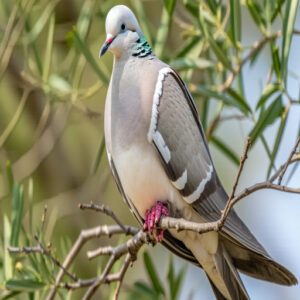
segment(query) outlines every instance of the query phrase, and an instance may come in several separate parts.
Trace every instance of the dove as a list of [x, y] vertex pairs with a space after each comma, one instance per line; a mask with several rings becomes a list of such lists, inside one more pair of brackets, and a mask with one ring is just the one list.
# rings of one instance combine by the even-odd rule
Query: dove
[[209, 232], [202, 234], [184, 230], [180, 232], [170, 229], [163, 231], [156, 226], [162, 217], [169, 216], [200, 223], [217, 221], [229, 199], [216, 172], [198, 114], [192, 96], [187, 87], [176, 71], [156, 57], [146, 39], [133, 12], [125, 5], [116, 5], [108, 12], [105, 23], [106, 39], [100, 51], [100, 57], [109, 51], [114, 55], [113, 68], [107, 93], [105, 107], [105, 138], [107, 154], [112, 173], [123, 198], [143, 228], [153, 234], [157, 240], [178, 256], [201, 267], [207, 276], [217, 299], [250, 299], [238, 271], [253, 277], [283, 285], [292, 285], [297, 283], [297, 279], [286, 268], [275, 262], [242, 221], [234, 210], [230, 212], [222, 229], [218, 232]]

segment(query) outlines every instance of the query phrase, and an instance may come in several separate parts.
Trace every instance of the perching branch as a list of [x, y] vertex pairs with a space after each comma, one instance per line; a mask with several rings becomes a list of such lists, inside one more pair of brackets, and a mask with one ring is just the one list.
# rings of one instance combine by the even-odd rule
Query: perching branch
[[[51, 260], [59, 267], [59, 271], [56, 277], [55, 283], [52, 287], [47, 297], [48, 300], [54, 299], [58, 288], [64, 288], [69, 290], [73, 290], [81, 288], [88, 288], [83, 299], [87, 300], [91, 298], [101, 285], [117, 282], [117, 287], [113, 296], [117, 300], [124, 277], [130, 264], [134, 262], [137, 258], [138, 253], [144, 244], [150, 244], [155, 245], [156, 241], [154, 237], [149, 233], [135, 227], [124, 225], [112, 210], [102, 205], [91, 204], [80, 204], [79, 208], [83, 210], [91, 210], [103, 213], [109, 216], [117, 225], [105, 225], [99, 226], [89, 229], [82, 230], [78, 238], [62, 263], [53, 257], [49, 248], [46, 249], [37, 239], [37, 246], [20, 248], [12, 247], [9, 248], [10, 253], [40, 253], [47, 256]], [[198, 232], [199, 234], [211, 231], [220, 231], [224, 225], [231, 210], [235, 204], [249, 195], [259, 190], [266, 189], [273, 189], [285, 192], [300, 194], [300, 188], [293, 188], [280, 184], [290, 165], [300, 161], [300, 154], [297, 150], [300, 143], [300, 136], [296, 142], [286, 162], [266, 181], [255, 184], [245, 189], [238, 193], [236, 191], [247, 157], [250, 146], [250, 139], [247, 140], [235, 181], [227, 203], [222, 212], [219, 219], [213, 222], [203, 223], [192, 222], [181, 218], [163, 217], [160, 221], [158, 226], [162, 229], [176, 229], [177, 231], [188, 230]], [[129, 235], [130, 237], [125, 243], [115, 246], [108, 245], [87, 252], [88, 259], [93, 259], [99, 256], [109, 256], [109, 259], [104, 269], [100, 275], [94, 278], [82, 279], [68, 272], [68, 269], [75, 260], [77, 255], [83, 246], [87, 241], [105, 236], [110, 237], [118, 234]], [[124, 261], [119, 271], [115, 273], [111, 273], [112, 268], [117, 261], [124, 257]], [[64, 275], [68, 276], [71, 282], [63, 282]], [[278, 183], [273, 183], [278, 179]]]

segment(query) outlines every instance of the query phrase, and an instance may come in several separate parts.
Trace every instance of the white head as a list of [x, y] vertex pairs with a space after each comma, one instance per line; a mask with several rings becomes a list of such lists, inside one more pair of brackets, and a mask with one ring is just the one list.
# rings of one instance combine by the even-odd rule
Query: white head
[[122, 53], [131, 47], [143, 34], [140, 28], [137, 20], [135, 16], [131, 10], [127, 6], [121, 5], [117, 5], [112, 8], [107, 15], [105, 24], [106, 30], [106, 40], [103, 45], [100, 51], [100, 56], [104, 55], [108, 49], [112, 53], [117, 57], [121, 57]]

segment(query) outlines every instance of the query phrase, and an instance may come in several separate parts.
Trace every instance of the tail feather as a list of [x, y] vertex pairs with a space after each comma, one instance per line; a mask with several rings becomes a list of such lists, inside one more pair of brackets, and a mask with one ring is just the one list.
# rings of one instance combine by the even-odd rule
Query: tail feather
[[207, 277], [209, 281], [211, 286], [216, 298], [216, 300], [226, 300], [226, 299], [222, 293], [220, 291], [215, 285], [209, 277], [207, 275]]
[[228, 239], [223, 238], [222, 241], [232, 259], [234, 265], [242, 272], [252, 277], [279, 284], [288, 286], [292, 285], [297, 284], [297, 280], [295, 276], [288, 270], [284, 267], [270, 258], [262, 255], [235, 243]]
[[214, 258], [215, 265], [218, 273], [219, 273], [219, 278], [222, 280], [222, 284], [228, 292], [227, 295], [220, 295], [220, 292], [213, 282], [211, 282], [214, 291], [217, 298], [218, 299], [244, 300], [249, 299], [249, 296], [237, 271], [230, 256], [222, 243], [220, 241], [218, 250]]

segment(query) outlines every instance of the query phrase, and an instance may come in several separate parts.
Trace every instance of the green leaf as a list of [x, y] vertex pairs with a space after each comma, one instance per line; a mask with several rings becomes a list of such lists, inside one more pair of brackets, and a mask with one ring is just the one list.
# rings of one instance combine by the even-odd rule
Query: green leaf
[[0, 298], [1, 300], [12, 299], [16, 299], [15, 295], [16, 296], [21, 293], [18, 291], [11, 291], [13, 292], [9, 292], [1, 294], [1, 298]]
[[173, 14], [176, 2], [176, 0], [164, 0], [163, 3], [164, 1], [164, 6], [165, 6], [169, 15], [172, 16], [172, 14]]
[[238, 48], [238, 44], [241, 39], [241, 5], [240, 0], [230, 0], [230, 24], [231, 38], [236, 48], [237, 46]]
[[145, 283], [141, 281], [136, 281], [133, 286], [130, 290], [130, 293], [128, 299], [130, 300], [135, 299], [148, 300], [157, 299], [158, 297], [158, 296], [155, 292], [152, 287], [149, 286]]
[[83, 54], [88, 62], [94, 70], [98, 76], [101, 81], [107, 85], [109, 80], [108, 77], [101, 69], [98, 64], [95, 60], [89, 49], [86, 45], [82, 40], [79, 35], [76, 29], [73, 29], [69, 36], [72, 40], [74, 44]]
[[22, 291], [26, 292], [35, 291], [45, 287], [46, 284], [43, 282], [32, 279], [10, 279], [6, 281], [5, 285], [6, 289], [14, 291]]
[[220, 8], [220, 7], [219, 3], [215, 0], [206, 0], [207, 4], [208, 4], [209, 8], [214, 15], [216, 15], [218, 8]]
[[206, 69], [214, 66], [215, 64], [211, 61], [201, 58], [178, 58], [176, 59], [171, 61], [170, 64], [172, 67], [173, 68], [179, 71], [179, 70], [192, 69]]
[[283, 5], [285, 2], [285, 0], [277, 0], [276, 2], [276, 6], [274, 10], [272, 12], [271, 22], [275, 22], [274, 21], [278, 15], [281, 11], [281, 9]]
[[199, 10], [198, 3], [194, 0], [184, 0], [183, 2], [188, 11], [195, 17], [198, 18], [199, 16]]
[[9, 221], [9, 219], [5, 213], [4, 215], [3, 221], [4, 247], [3, 261], [4, 267], [4, 276], [7, 280], [7, 278], [11, 278], [13, 274], [13, 261], [11, 256], [7, 250], [7, 249], [10, 245], [11, 229], [11, 225]]
[[281, 96], [278, 96], [270, 105], [266, 110], [262, 110], [258, 120], [255, 125], [253, 129], [251, 131], [249, 136], [250, 136], [252, 144], [254, 144], [256, 140], [262, 133], [265, 129], [268, 126], [272, 124], [276, 121], [276, 119], [280, 117], [282, 113], [284, 108], [282, 103]]
[[162, 284], [156, 271], [154, 265], [150, 256], [147, 252], [144, 252], [144, 256], [143, 257], [146, 268], [149, 278], [151, 281], [153, 287], [157, 294], [158, 295], [165, 295], [164, 289]]
[[36, 40], [43, 30], [51, 16], [52, 16], [54, 10], [56, 6], [59, 2], [59, 0], [53, 0], [55, 1], [50, 1], [46, 7], [43, 10], [38, 19], [38, 20], [35, 21], [34, 26], [30, 32], [26, 35], [25, 42], [28, 44], [32, 43], [35, 39]]
[[168, 270], [167, 277], [169, 284], [169, 290], [170, 296], [172, 300], [176, 298], [174, 298], [175, 280], [175, 272], [173, 266], [173, 257], [171, 254], [169, 260], [169, 265]]
[[273, 65], [272, 65], [277, 78], [280, 83], [281, 81], [281, 66], [279, 56], [279, 49], [272, 40], [270, 44], [271, 48], [272, 58]]
[[149, 27], [150, 23], [146, 16], [146, 15], [143, 2], [139, 0], [132, 0], [131, 2], [135, 9], [137, 14], [139, 17], [139, 22], [143, 31], [143, 32], [147, 38], [148, 41], [151, 46], [153, 43], [153, 38]]
[[71, 93], [72, 89], [72, 88], [69, 82], [64, 78], [57, 74], [50, 74], [48, 82], [50, 87], [60, 94], [63, 95]]
[[230, 96], [234, 99], [242, 106], [245, 111], [246, 112], [247, 112], [251, 113], [251, 109], [247, 102], [245, 101], [244, 97], [237, 92], [237, 91], [232, 88], [228, 88], [227, 91]]
[[268, 168], [267, 177], [268, 179], [270, 175], [277, 155], [282, 138], [287, 122], [288, 115], [289, 111], [289, 107], [287, 106], [283, 112], [281, 118], [281, 120], [276, 137], [271, 155], [270, 163]]
[[208, 36], [207, 39], [210, 46], [215, 55], [218, 59], [223, 65], [225, 67], [230, 70], [232, 70], [232, 67], [230, 61], [229, 61], [225, 51], [219, 45], [212, 36]]
[[264, 105], [265, 103], [270, 97], [272, 95], [276, 92], [280, 91], [281, 89], [281, 85], [278, 83], [271, 83], [267, 85], [263, 91], [261, 96], [256, 106], [256, 110], [257, 109]]
[[203, 43], [202, 37], [198, 36], [194, 36], [186, 41], [185, 42], [179, 50], [178, 53], [176, 53], [175, 57], [179, 58], [182, 57], [182, 58], [186, 57], [189, 52], [199, 43]]
[[223, 101], [225, 105], [232, 106], [233, 106], [239, 109], [243, 114], [247, 115], [251, 110], [246, 102], [242, 100], [238, 97], [230, 97], [227, 95], [223, 93], [218, 92], [208, 88], [205, 86], [197, 86], [193, 91], [192, 89], [193, 93], [199, 94], [206, 97], [214, 98], [214, 99]]
[[11, 238], [10, 242], [12, 246], [18, 246], [19, 236], [22, 224], [22, 220], [24, 201], [24, 191], [23, 186], [18, 184], [14, 184], [12, 198], [12, 227]]
[[264, 19], [263, 20], [263, 15], [262, 10], [258, 3], [252, 0], [246, 0], [246, 4], [251, 15], [253, 19], [256, 24], [264, 34], [266, 30], [266, 23]]
[[298, 9], [298, 0], [287, 0], [283, 22], [283, 29], [282, 50], [282, 55], [281, 59], [282, 67], [281, 69], [282, 73], [282, 77], [286, 84], [287, 78], [288, 59], [289, 57], [290, 47], [292, 39], [294, 26]]
[[50, 18], [48, 33], [47, 41], [46, 45], [44, 61], [44, 67], [42, 77], [42, 78], [45, 83], [48, 79], [49, 74], [51, 69], [51, 65], [53, 48], [53, 44], [55, 28], [55, 14], [53, 14]]
[[216, 41], [212, 34], [211, 33], [204, 19], [204, 14], [202, 6], [199, 6], [199, 27], [202, 33], [209, 44], [213, 52], [217, 58], [227, 69], [232, 70], [232, 68], [231, 64], [226, 55], [226, 53]]
[[97, 1], [84, 1], [76, 24], [77, 31], [81, 39], [84, 40], [86, 37], [88, 33], [89, 28], [90, 28], [94, 13], [95, 13], [95, 8]]
[[177, 276], [176, 276], [173, 264], [173, 256], [171, 255], [169, 260], [169, 264], [167, 276], [169, 284], [169, 289], [170, 299], [173, 300], [179, 299], [178, 295], [182, 284], [185, 272], [186, 271], [185, 268], [182, 268]]
[[156, 42], [154, 47], [154, 51], [157, 56], [160, 57], [162, 56], [166, 40], [167, 40], [169, 30], [172, 19], [172, 17], [174, 10], [176, 2], [176, 0], [165, 0], [164, 3], [163, 10], [162, 12], [160, 25], [156, 36]]
[[10, 192], [12, 192], [13, 187], [14, 183], [14, 178], [12, 168], [11, 162], [8, 159], [6, 162], [6, 169], [7, 179], [9, 187]]
[[222, 153], [230, 159], [234, 164], [238, 166], [240, 161], [240, 160], [236, 153], [234, 153], [234, 151], [228, 147], [225, 143], [215, 136], [211, 136], [210, 140], [216, 148], [218, 148], [221, 152]]
[[104, 153], [105, 147], [105, 139], [106, 138], [102, 137], [99, 144], [95, 159], [92, 166], [91, 171], [92, 174], [95, 174], [97, 171]]

